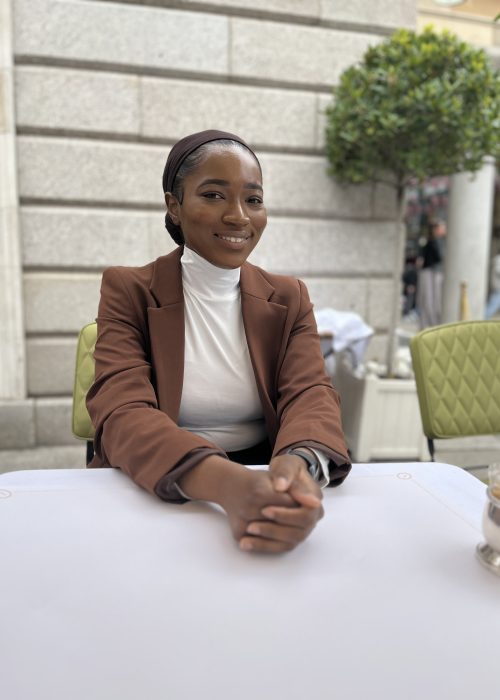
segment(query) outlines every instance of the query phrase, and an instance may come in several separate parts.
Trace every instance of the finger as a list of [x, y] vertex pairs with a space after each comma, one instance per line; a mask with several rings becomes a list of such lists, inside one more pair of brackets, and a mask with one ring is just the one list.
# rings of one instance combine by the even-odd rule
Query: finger
[[256, 507], [259, 513], [261, 508], [267, 505], [292, 506], [296, 504], [293, 498], [287, 493], [278, 493], [274, 488], [270, 472], [257, 470], [252, 472], [249, 471], [246, 486], [243, 496], [243, 505], [245, 513], [254, 512]]
[[263, 496], [267, 505], [274, 505], [284, 507], [291, 507], [289, 508], [297, 507], [297, 501], [293, 498], [289, 492], [282, 493], [278, 493], [273, 489], [268, 493]]
[[314, 481], [312, 485], [302, 483], [297, 480], [291, 483], [291, 485], [288, 491], [295, 501], [301, 505], [311, 508], [318, 508], [321, 504], [322, 496], [321, 492], [318, 493], [314, 487]]
[[277, 492], [274, 488], [268, 473], [266, 479], [257, 483], [250, 487], [245, 495], [244, 508], [244, 514], [252, 517], [250, 513], [260, 513], [260, 509], [268, 505], [273, 505], [285, 507], [294, 507], [298, 505], [293, 497], [287, 492]]
[[307, 527], [302, 527], [281, 525], [270, 521], [255, 521], [248, 526], [245, 534], [266, 539], [274, 540], [291, 543], [298, 543], [304, 540], [314, 526], [313, 522], [307, 523]]
[[239, 543], [240, 548], [245, 551], [259, 553], [281, 553], [289, 551], [293, 549], [295, 545], [289, 542], [285, 542], [277, 540], [273, 540], [256, 537], [243, 537]]
[[288, 492], [298, 504], [312, 508], [317, 508], [321, 503], [323, 496], [322, 492], [319, 486], [308, 473], [303, 469], [301, 469], [289, 487]]
[[285, 525], [299, 527], [304, 527], [304, 523], [315, 522], [324, 517], [324, 510], [321, 504], [318, 509], [304, 508], [285, 508], [273, 506], [268, 506], [261, 511], [262, 516], [267, 519]]

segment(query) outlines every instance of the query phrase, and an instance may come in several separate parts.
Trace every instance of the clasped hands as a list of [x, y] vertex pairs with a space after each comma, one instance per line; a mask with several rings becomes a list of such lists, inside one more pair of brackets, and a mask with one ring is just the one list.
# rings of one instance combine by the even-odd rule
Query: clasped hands
[[217, 455], [208, 456], [183, 476], [178, 484], [189, 498], [212, 501], [220, 505], [226, 512], [233, 535], [242, 550], [248, 551], [277, 553], [291, 550], [306, 538], [323, 515], [321, 488], [312, 478], [307, 470], [305, 459], [293, 454], [275, 456], [271, 461], [268, 470], [254, 470]]
[[305, 461], [300, 456], [289, 454], [274, 457], [270, 462], [269, 471], [245, 469], [246, 474], [241, 472], [240, 484], [220, 503], [226, 511], [233, 534], [241, 549], [247, 551], [277, 553], [291, 550], [301, 542], [307, 538], [319, 520], [323, 517], [322, 494], [320, 487], [309, 474]]

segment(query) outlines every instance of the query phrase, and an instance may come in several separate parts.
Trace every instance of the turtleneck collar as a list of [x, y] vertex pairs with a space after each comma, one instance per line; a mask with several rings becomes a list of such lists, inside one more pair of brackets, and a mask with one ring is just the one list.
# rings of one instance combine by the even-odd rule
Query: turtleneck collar
[[185, 245], [181, 260], [183, 286], [191, 290], [197, 295], [212, 299], [234, 298], [239, 295], [240, 273], [240, 268], [228, 269], [218, 267], [209, 262], [194, 251]]

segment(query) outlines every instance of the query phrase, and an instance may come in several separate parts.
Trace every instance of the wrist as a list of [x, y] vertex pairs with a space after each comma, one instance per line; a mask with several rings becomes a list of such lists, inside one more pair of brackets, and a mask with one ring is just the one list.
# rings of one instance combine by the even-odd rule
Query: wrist
[[249, 486], [249, 479], [252, 473], [247, 467], [238, 463], [227, 460], [227, 464], [222, 467], [218, 475], [216, 498], [213, 500], [227, 512], [229, 511], [236, 498], [238, 499], [248, 492]]
[[296, 447], [288, 450], [287, 454], [295, 455], [302, 459], [308, 473], [314, 480], [318, 480], [321, 469], [318, 458], [313, 451], [306, 447]]
[[218, 455], [211, 455], [201, 461], [182, 477], [178, 483], [184, 493], [192, 499], [210, 501], [224, 507], [228, 492], [236, 477], [241, 477], [240, 471], [246, 472], [246, 468]]

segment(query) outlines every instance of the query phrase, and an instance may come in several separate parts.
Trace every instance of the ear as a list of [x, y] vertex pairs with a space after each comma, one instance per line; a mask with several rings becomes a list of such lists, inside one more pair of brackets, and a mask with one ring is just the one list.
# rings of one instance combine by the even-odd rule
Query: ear
[[179, 211], [180, 205], [178, 200], [171, 192], [165, 192], [165, 200], [168, 212], [170, 218], [175, 224], [179, 224]]

